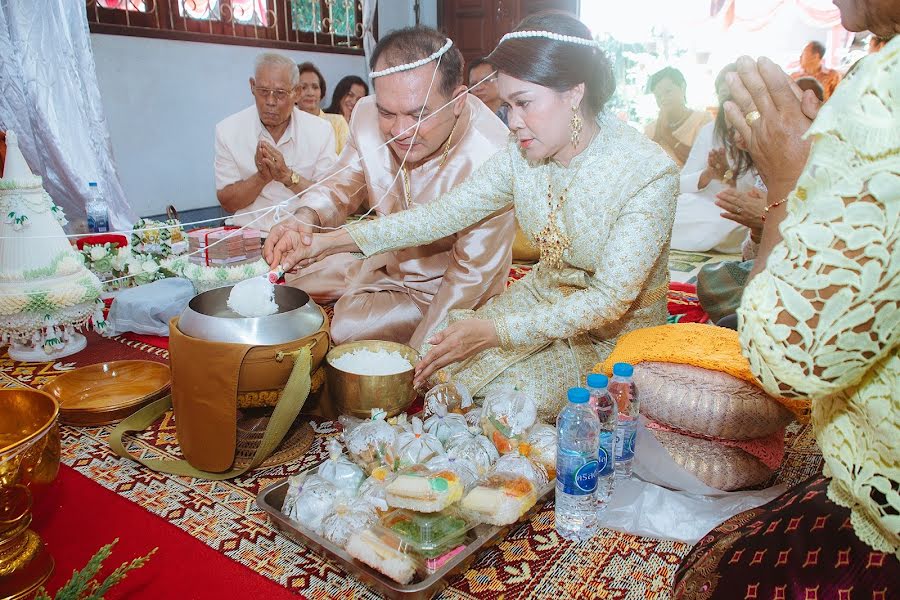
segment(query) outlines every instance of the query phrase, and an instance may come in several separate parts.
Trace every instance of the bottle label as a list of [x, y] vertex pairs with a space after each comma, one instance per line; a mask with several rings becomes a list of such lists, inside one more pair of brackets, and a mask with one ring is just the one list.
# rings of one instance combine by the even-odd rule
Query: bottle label
[[560, 468], [557, 472], [557, 479], [558, 483], [562, 484], [564, 493], [572, 495], [584, 495], [593, 494], [597, 486], [598, 460], [587, 460], [573, 470], [564, 471]]
[[614, 472], [614, 460], [613, 456], [614, 442], [614, 433], [606, 431], [600, 433], [600, 445], [598, 455], [598, 477], [604, 477], [610, 475]]
[[637, 432], [635, 426], [630, 424], [625, 424], [616, 429], [615, 461], [626, 461], [634, 458], [636, 437]]

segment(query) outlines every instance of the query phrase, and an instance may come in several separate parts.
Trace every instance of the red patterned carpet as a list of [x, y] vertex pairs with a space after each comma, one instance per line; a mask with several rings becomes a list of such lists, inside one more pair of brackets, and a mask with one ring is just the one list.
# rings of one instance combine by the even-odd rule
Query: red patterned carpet
[[[172, 557], [181, 557], [176, 538], [164, 533], [166, 523], [155, 519], [160, 526], [127, 527], [130, 517], [121, 522], [106, 515], [126, 514], [138, 507], [163, 519], [218, 555], [245, 567], [288, 590], [313, 598], [380, 598], [377, 594], [338, 568], [278, 534], [253, 504], [259, 489], [324, 459], [324, 441], [337, 431], [330, 421], [316, 424], [317, 438], [305, 456], [289, 465], [260, 470], [231, 482], [209, 482], [151, 472], [110, 453], [106, 442], [111, 428], [63, 428], [63, 462], [114, 494], [102, 494], [95, 512], [87, 512], [76, 499], [76, 506], [57, 507], [69, 525], [63, 536], [71, 546], [61, 546], [57, 556], [69, 556], [68, 548], [78, 548], [81, 555], [68, 562], [75, 564], [114, 537], [121, 537], [121, 551], [108, 561], [116, 564], [156, 544], [171, 557], [157, 561], [165, 566]], [[576, 545], [562, 541], [554, 534], [552, 501], [497, 545], [482, 552], [470, 570], [454, 580], [438, 599], [500, 598], [644, 598], [654, 600], [668, 598], [672, 575], [689, 548], [683, 544], [636, 537], [606, 530], [586, 544]], [[21, 364], [0, 355], [0, 386], [43, 386], [61, 371], [114, 357], [166, 360], [167, 352], [136, 342], [90, 335], [88, 349], [57, 364]], [[796, 483], [818, 471], [821, 461], [809, 428], [789, 428], [785, 461], [776, 480]], [[170, 413], [152, 433], [134, 441], [132, 446], [147, 456], [177, 456], [174, 425]], [[142, 590], [150, 597], [206, 597], [177, 593], [170, 587], [177, 579], [134, 575], [132, 593]], [[264, 586], [244, 576], [231, 592], [219, 597], [239, 598], [266, 597]], [[198, 566], [190, 577], [200, 580], [219, 577], [216, 571]], [[199, 552], [181, 563], [191, 565], [215, 564]], [[47, 526], [59, 533], [59, 526]]]
[[[130, 576], [120, 591], [108, 597], [151, 598], [279, 598], [285, 591], [311, 598], [380, 599], [379, 595], [337, 567], [277, 533], [253, 503], [259, 490], [324, 459], [325, 441], [338, 432], [332, 422], [315, 423], [316, 439], [306, 455], [288, 465], [255, 471], [234, 481], [210, 482], [152, 472], [115, 456], [108, 448], [109, 427], [62, 427], [62, 461], [75, 471], [63, 469], [58, 485], [64, 491], [54, 504], [38, 507], [36, 524], [60, 564], [53, 582], [63, 581], [98, 548], [118, 536], [122, 541], [107, 566], [115, 566], [158, 545], [161, 550], [145, 569]], [[577, 545], [559, 540], [554, 530], [553, 505], [550, 501], [528, 522], [520, 525], [504, 540], [481, 553], [469, 571], [455, 578], [438, 599], [506, 598], [539, 598], [668, 599], [673, 574], [689, 546], [604, 530], [589, 542]], [[107, 339], [91, 334], [85, 351], [56, 363], [16, 363], [0, 350], [0, 387], [25, 386], [39, 388], [64, 371], [105, 361], [127, 359], [168, 360], [167, 339], [135, 336]], [[793, 426], [788, 429], [784, 462], [773, 482], [798, 483], [820, 470], [821, 459], [809, 427]], [[151, 432], [132, 441], [131, 447], [144, 456], [162, 458], [179, 456], [171, 412]], [[672, 288], [668, 297], [671, 314], [683, 314], [682, 321], [703, 318], [691, 288]], [[514, 265], [509, 280], [521, 279], [531, 267]]]

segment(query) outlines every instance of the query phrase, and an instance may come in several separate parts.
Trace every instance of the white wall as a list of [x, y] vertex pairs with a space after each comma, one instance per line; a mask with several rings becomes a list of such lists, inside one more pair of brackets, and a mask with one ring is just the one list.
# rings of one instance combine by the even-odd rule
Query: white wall
[[[100, 89], [118, 170], [127, 198], [139, 216], [162, 214], [169, 203], [183, 210], [217, 205], [213, 168], [215, 123], [252, 103], [248, 82], [256, 56], [266, 49], [232, 45], [185, 42], [126, 36], [92, 34], [91, 37]], [[355, 55], [300, 52], [283, 52], [299, 63], [309, 59], [321, 69], [328, 83], [326, 102], [330, 102], [331, 92], [341, 77], [351, 74], [365, 76], [364, 57]]]
[[[383, 34], [392, 30], [415, 24], [414, 2], [410, 0], [379, 0], [377, 10], [379, 33]], [[437, 0], [420, 0], [420, 24], [437, 28]]]

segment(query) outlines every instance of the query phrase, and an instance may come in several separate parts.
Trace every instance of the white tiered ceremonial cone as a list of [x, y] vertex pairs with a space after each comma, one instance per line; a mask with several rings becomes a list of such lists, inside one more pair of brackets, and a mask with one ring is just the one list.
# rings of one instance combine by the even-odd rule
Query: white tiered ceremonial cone
[[0, 299], [0, 345], [10, 344], [10, 358], [22, 361], [52, 361], [78, 352], [86, 346], [86, 339], [74, 330], [93, 324], [99, 330], [105, 326], [102, 316], [102, 304], [99, 300], [101, 285], [99, 279], [85, 267], [65, 236], [63, 214], [43, 188], [41, 178], [33, 175], [20, 151], [15, 132], [7, 132], [7, 154], [3, 176], [0, 180]]

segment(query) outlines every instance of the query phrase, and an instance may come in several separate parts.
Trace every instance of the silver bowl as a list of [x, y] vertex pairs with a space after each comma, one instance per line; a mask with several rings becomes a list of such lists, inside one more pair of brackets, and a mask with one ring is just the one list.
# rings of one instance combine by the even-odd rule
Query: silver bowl
[[243, 317], [228, 308], [227, 301], [233, 286], [218, 288], [204, 292], [192, 298], [180, 317], [177, 328], [187, 336], [216, 342], [248, 344], [261, 346], [283, 344], [312, 335], [322, 326], [324, 319], [322, 311], [308, 295], [300, 289], [280, 285], [275, 287], [275, 300], [279, 308], [278, 312], [272, 315], [251, 318]]

